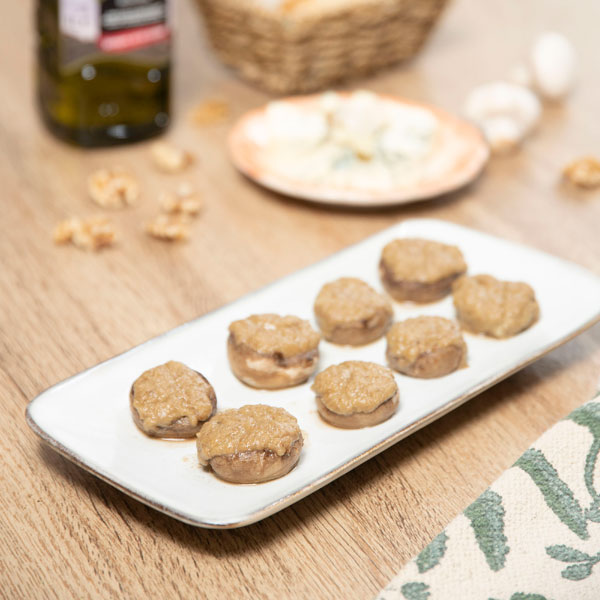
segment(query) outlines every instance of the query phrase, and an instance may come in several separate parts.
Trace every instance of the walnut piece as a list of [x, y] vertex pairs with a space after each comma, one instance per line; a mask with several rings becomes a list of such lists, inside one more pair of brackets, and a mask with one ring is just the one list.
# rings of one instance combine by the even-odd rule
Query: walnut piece
[[202, 208], [202, 200], [190, 184], [186, 182], [181, 182], [175, 192], [163, 192], [160, 197], [161, 210], [169, 214], [178, 214], [192, 216], [197, 216]]
[[565, 167], [563, 171], [563, 176], [576, 186], [589, 189], [600, 187], [600, 160], [593, 157], [583, 157], [572, 162]]
[[145, 229], [148, 234], [158, 239], [169, 241], [179, 241], [188, 240], [190, 233], [189, 228], [185, 219], [178, 215], [170, 215], [160, 214], [150, 221], [146, 223]]
[[121, 168], [116, 167], [112, 169], [100, 169], [91, 174], [88, 179], [88, 191], [93, 201], [100, 206], [104, 208], [122, 208], [134, 204], [137, 200], [139, 196], [139, 183], [133, 176]]
[[78, 226], [79, 220], [75, 218], [71, 218], [66, 220], [61, 221], [55, 228], [53, 232], [53, 239], [56, 244], [64, 244], [70, 242], [72, 238], [73, 233]]
[[229, 114], [229, 107], [227, 103], [221, 100], [207, 100], [196, 106], [196, 107], [192, 112], [192, 121], [197, 125], [204, 126], [214, 124], [227, 118]]
[[75, 217], [60, 222], [56, 227], [53, 233], [54, 242], [58, 244], [64, 244], [70, 242], [77, 247], [89, 251], [96, 251], [103, 247], [112, 245], [117, 240], [117, 235], [113, 225], [107, 218], [99, 216], [83, 219]]
[[154, 163], [161, 171], [168, 173], [179, 173], [185, 169], [194, 162], [194, 158], [192, 154], [173, 145], [165, 142], [156, 142], [150, 147], [151, 156]]

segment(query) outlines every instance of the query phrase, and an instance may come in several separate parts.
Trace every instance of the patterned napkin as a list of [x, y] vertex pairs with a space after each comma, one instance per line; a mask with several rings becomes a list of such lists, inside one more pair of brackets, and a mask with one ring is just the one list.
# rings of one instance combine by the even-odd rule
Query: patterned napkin
[[545, 433], [501, 477], [446, 528], [379, 593], [378, 600], [600, 600], [600, 403], [600, 391], [594, 399], [575, 410]]

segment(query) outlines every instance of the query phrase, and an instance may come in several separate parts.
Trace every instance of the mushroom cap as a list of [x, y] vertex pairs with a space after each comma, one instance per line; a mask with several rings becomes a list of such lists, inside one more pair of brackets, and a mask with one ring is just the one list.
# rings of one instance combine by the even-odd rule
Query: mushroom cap
[[465, 114], [480, 127], [493, 151], [497, 153], [506, 153], [517, 147], [520, 143], [537, 124], [541, 113], [541, 104], [537, 96], [528, 88], [518, 84], [499, 81], [479, 86], [472, 90], [467, 99], [465, 107]]
[[555, 32], [545, 32], [538, 37], [533, 46], [530, 57], [530, 63], [532, 74], [536, 88], [544, 98], [556, 100], [565, 96], [573, 87], [575, 80], [577, 60], [574, 48], [570, 41], [562, 34]]

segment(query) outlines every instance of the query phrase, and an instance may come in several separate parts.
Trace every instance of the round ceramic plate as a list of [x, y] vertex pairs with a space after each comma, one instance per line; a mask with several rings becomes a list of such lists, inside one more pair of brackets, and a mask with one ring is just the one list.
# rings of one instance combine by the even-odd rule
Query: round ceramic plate
[[[314, 202], [348, 206], [380, 206], [393, 205], [429, 199], [462, 187], [474, 180], [481, 172], [489, 157], [489, 148], [479, 130], [471, 124], [438, 108], [390, 96], [378, 95], [379, 100], [384, 103], [391, 103], [423, 109], [434, 115], [439, 125], [431, 150], [423, 160], [423, 172], [427, 171], [427, 165], [436, 161], [442, 164], [442, 168], [428, 169], [436, 174], [422, 177], [406, 185], [371, 189], [341, 186], [292, 178], [276, 169], [269, 157], [267, 150], [267, 128], [265, 114], [266, 106], [248, 112], [236, 123], [229, 137], [229, 148], [233, 162], [237, 169], [257, 183], [283, 194]], [[309, 111], [316, 106], [320, 99], [320, 95], [290, 97], [283, 100], [292, 103], [297, 107]], [[348, 98], [349, 94], [340, 93], [341, 98]]]

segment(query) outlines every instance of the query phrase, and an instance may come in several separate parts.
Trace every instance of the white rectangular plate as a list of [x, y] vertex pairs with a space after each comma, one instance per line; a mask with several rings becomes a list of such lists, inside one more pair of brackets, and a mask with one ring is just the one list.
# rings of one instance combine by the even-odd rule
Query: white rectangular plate
[[[27, 412], [28, 423], [40, 437], [65, 456], [136, 499], [182, 521], [202, 527], [225, 528], [246, 525], [269, 516], [309, 494], [585, 330], [600, 318], [600, 279], [579, 266], [525, 247], [440, 220], [406, 220], [322, 261], [128, 351], [48, 389], [30, 403]], [[396, 237], [421, 237], [458, 245], [465, 256], [471, 274], [489, 273], [501, 279], [528, 281], [535, 290], [541, 309], [541, 319], [530, 329], [510, 339], [500, 340], [465, 334], [468, 350], [468, 367], [439, 379], [421, 380], [397, 375], [401, 406], [391, 419], [374, 427], [357, 430], [340, 430], [324, 424], [319, 418], [309, 383], [282, 391], [261, 391], [244, 386], [231, 374], [225, 350], [229, 322], [256, 313], [272, 312], [297, 315], [313, 321], [312, 304], [322, 284], [342, 276], [356, 276], [381, 290], [377, 267], [382, 247]], [[178, 360], [203, 373], [216, 389], [219, 410], [262, 402], [284, 408], [297, 417], [306, 440], [298, 466], [281, 479], [258, 485], [226, 484], [198, 466], [194, 441], [173, 442], [147, 438], [135, 426], [129, 412], [129, 392], [131, 384], [144, 370], [170, 360]], [[321, 342], [320, 369], [352, 358], [385, 363], [385, 339], [356, 349]], [[425, 306], [395, 304], [395, 320], [423, 314], [454, 317], [451, 297]]]

